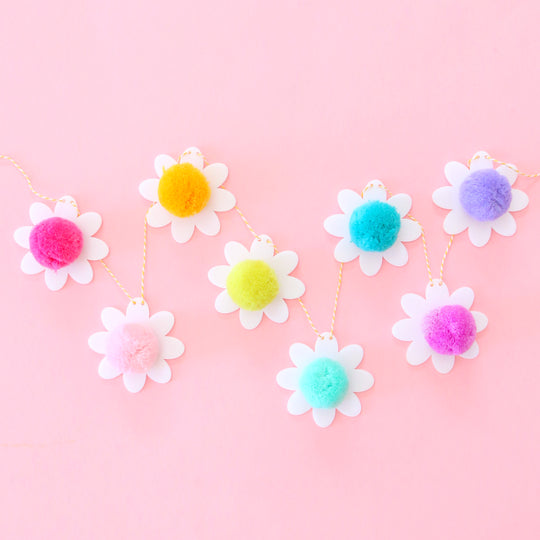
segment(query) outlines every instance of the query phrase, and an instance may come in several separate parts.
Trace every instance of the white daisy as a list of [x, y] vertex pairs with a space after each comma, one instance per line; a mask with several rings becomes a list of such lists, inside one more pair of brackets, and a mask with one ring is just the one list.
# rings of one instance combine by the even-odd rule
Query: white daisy
[[477, 152], [471, 161], [470, 168], [459, 162], [449, 162], [445, 167], [445, 176], [451, 185], [439, 188], [433, 194], [433, 202], [441, 208], [452, 210], [446, 216], [443, 226], [445, 232], [452, 235], [460, 233], [468, 228], [469, 237], [472, 244], [478, 247], [486, 245], [490, 239], [492, 230], [504, 236], [512, 236], [516, 231], [516, 221], [510, 213], [524, 209], [528, 203], [528, 196], [523, 192], [511, 187], [516, 181], [518, 173], [509, 166], [502, 165], [493, 170], [493, 163], [486, 152]]
[[482, 312], [470, 311], [474, 298], [473, 289], [466, 287], [460, 288], [450, 295], [447, 287], [441, 280], [435, 280], [433, 284], [427, 284], [425, 298], [416, 294], [405, 294], [401, 300], [402, 308], [410, 318], [401, 320], [394, 324], [392, 332], [397, 339], [413, 342], [408, 347], [406, 356], [408, 363], [415, 366], [423, 363], [431, 356], [435, 369], [442, 374], [447, 373], [452, 369], [456, 355], [468, 359], [475, 358], [479, 353], [479, 347], [476, 339], [477, 333], [485, 329], [488, 322], [487, 318]]
[[129, 302], [125, 316], [122, 311], [112, 307], [104, 308], [101, 314], [101, 320], [107, 331], [94, 333], [88, 340], [90, 348], [96, 352], [105, 356], [99, 364], [98, 373], [103, 379], [112, 379], [122, 374], [124, 384], [127, 390], [134, 393], [138, 392], [143, 388], [147, 376], [157, 383], [167, 383], [171, 378], [171, 369], [166, 360], [177, 358], [184, 353], [184, 345], [178, 338], [167, 336], [174, 324], [174, 315], [166, 310], [156, 313], [150, 317], [148, 304], [139, 297]]
[[418, 223], [405, 217], [409, 213], [412, 203], [411, 196], [404, 194], [392, 195], [387, 201], [387, 193], [383, 184], [376, 180], [369, 183], [363, 191], [363, 196], [350, 189], [340, 191], [338, 195], [338, 203], [343, 213], [328, 217], [324, 223], [325, 230], [332, 235], [341, 238], [334, 250], [336, 260], [343, 263], [349, 262], [358, 257], [361, 269], [367, 276], [375, 276], [380, 269], [383, 259], [395, 266], [404, 266], [408, 260], [408, 253], [403, 243], [415, 240], [421, 235], [421, 228]]
[[21, 260], [21, 269], [26, 274], [33, 275], [44, 271], [46, 286], [54, 292], [64, 287], [69, 274], [76, 283], [89, 284], [93, 277], [93, 270], [89, 260], [100, 260], [107, 256], [109, 251], [107, 244], [102, 240], [92, 237], [101, 226], [102, 220], [98, 213], [90, 212], [79, 215], [75, 200], [69, 196], [65, 196], [55, 205], [54, 212], [45, 204], [39, 202], [31, 204], [29, 213], [32, 225], [18, 228], [13, 235], [17, 244], [29, 250]]
[[301, 415], [313, 408], [313, 419], [318, 426], [327, 428], [333, 421], [337, 410], [346, 416], [355, 417], [361, 412], [361, 403], [355, 392], [366, 391], [374, 385], [374, 377], [368, 372], [357, 368], [363, 358], [363, 350], [361, 346], [353, 344], [345, 347], [339, 352], [336, 336], [331, 337], [328, 332], [317, 339], [314, 350], [302, 343], [296, 343], [291, 346], [289, 352], [291, 360], [296, 367], [284, 369], [277, 374], [277, 383], [283, 388], [294, 391], [288, 401], [287, 408], [292, 415]]
[[218, 234], [220, 227], [220, 222], [216, 212], [228, 211], [235, 206], [235, 198], [232, 193], [220, 187], [226, 180], [228, 173], [227, 166], [218, 162], [205, 167], [203, 154], [196, 147], [191, 147], [182, 154], [179, 162], [168, 155], [157, 155], [154, 164], [158, 177], [143, 181], [139, 186], [139, 192], [146, 199], [155, 204], [148, 210], [147, 221], [151, 227], [162, 227], [171, 224], [171, 231], [174, 239], [181, 244], [189, 241], [193, 234], [195, 226], [203, 233], [210, 236]]
[[283, 323], [288, 319], [289, 312], [285, 299], [297, 299], [305, 293], [305, 286], [300, 280], [289, 275], [298, 265], [298, 255], [292, 251], [285, 251], [274, 254], [274, 245], [268, 236], [262, 235], [254, 240], [249, 251], [242, 244], [232, 241], [225, 245], [225, 255], [228, 265], [216, 266], [209, 271], [209, 279], [214, 285], [224, 288], [215, 301], [216, 310], [221, 313], [231, 313], [240, 309], [240, 321], [245, 329], [257, 328], [265, 313], [272, 322]]

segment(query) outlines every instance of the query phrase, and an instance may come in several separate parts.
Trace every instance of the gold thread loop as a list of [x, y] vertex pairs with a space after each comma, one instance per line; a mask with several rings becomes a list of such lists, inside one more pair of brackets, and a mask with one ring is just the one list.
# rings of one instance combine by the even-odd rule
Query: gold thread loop
[[540, 172], [530, 174], [522, 172], [518, 168], [513, 165], [503, 161], [496, 159], [492, 157], [488, 154], [489, 155], [477, 155], [469, 159], [467, 163], [469, 168], [472, 162], [473, 161], [481, 158], [490, 160], [497, 164], [505, 166], [515, 171], [518, 175], [533, 179], [540, 177]]

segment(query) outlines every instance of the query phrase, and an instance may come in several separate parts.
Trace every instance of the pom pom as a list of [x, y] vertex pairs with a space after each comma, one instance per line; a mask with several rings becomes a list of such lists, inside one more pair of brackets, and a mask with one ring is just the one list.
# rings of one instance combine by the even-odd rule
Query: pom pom
[[364, 251], [381, 252], [391, 247], [397, 239], [401, 224], [401, 219], [399, 214], [393, 206], [385, 202], [379, 201], [369, 201], [358, 207], [353, 211], [349, 223], [350, 234], [352, 242]]
[[72, 221], [58, 217], [53, 217], [44, 220], [34, 226], [30, 233], [29, 242], [30, 250], [37, 262], [46, 268], [57, 270], [70, 264], [76, 260], [81, 253], [83, 246], [83, 236], [81, 231]]
[[506, 213], [509, 209], [512, 198], [512, 193], [510, 183], [506, 177], [493, 169], [481, 169], [471, 173], [463, 182], [459, 189], [459, 199], [462, 206], [469, 215], [480, 221], [489, 221], [494, 220]]
[[304, 369], [299, 380], [299, 388], [304, 395], [308, 403], [314, 408], [329, 408], [334, 407], [340, 403], [346, 395], [349, 384], [347, 375], [344, 368], [339, 362], [326, 358], [319, 358], [308, 364]]
[[108, 361], [122, 373], [130, 372], [139, 373], [146, 373], [149, 368], [154, 364], [157, 359], [159, 351], [159, 342], [155, 334], [152, 329], [144, 325], [135, 323], [127, 323], [118, 326], [111, 332], [107, 341], [106, 354]]
[[182, 163], [173, 165], [164, 171], [158, 186], [158, 198], [162, 206], [172, 214], [176, 216], [185, 218], [196, 214], [205, 208], [210, 198], [211, 190], [205, 176], [200, 170], [189, 163]]
[[470, 311], [460, 305], [447, 305], [430, 311], [424, 318], [422, 328], [424, 336], [428, 344], [435, 352], [446, 355], [450, 355], [461, 354], [467, 351], [472, 345], [475, 339], [477, 330], [475, 321]]
[[232, 267], [226, 281], [226, 286], [228, 293], [231, 298], [239, 307], [249, 311], [258, 311], [262, 309], [272, 302], [279, 292], [279, 285], [275, 271], [266, 263], [260, 260], [245, 260]]

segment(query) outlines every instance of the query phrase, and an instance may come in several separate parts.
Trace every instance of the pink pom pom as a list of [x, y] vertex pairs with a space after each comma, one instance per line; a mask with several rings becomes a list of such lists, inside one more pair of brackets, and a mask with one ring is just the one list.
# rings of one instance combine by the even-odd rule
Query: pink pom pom
[[106, 353], [108, 361], [123, 373], [127, 372], [144, 373], [154, 364], [157, 359], [159, 351], [159, 343], [157, 337], [151, 328], [142, 324], [132, 323], [126, 323], [115, 328], [110, 334], [107, 344]]

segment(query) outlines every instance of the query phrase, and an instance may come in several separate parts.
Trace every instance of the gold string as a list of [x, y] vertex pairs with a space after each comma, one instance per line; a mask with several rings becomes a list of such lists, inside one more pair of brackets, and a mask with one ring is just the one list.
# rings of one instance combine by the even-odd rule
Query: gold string
[[494, 158], [489, 155], [477, 155], [467, 161], [468, 165], [470, 169], [471, 162], [478, 159], [487, 159], [496, 163], [500, 165], [503, 165], [511, 169], [517, 173], [517, 174], [528, 178], [533, 179], [540, 177], [540, 172], [530, 174], [522, 172], [518, 168], [513, 165], [503, 161]]

